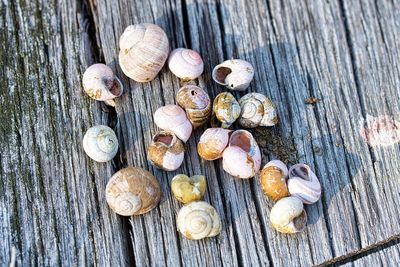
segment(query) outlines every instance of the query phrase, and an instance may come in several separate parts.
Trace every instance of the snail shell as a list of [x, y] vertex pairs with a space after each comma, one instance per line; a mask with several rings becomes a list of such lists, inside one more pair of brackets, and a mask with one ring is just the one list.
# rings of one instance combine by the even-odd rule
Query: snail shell
[[236, 59], [231, 59], [233, 60], [228, 60], [218, 65], [213, 69], [212, 76], [214, 81], [222, 85], [227, 87], [232, 90], [243, 91], [248, 87], [254, 76], [254, 70], [252, 65], [248, 62], [244, 60]]
[[186, 115], [184, 110], [180, 107], [176, 105], [167, 105], [157, 109], [154, 115], [154, 120], [157, 126], [162, 129], [167, 131], [171, 131], [180, 139], [184, 142], [188, 140], [192, 132], [192, 125], [188, 119]]
[[217, 127], [228, 128], [233, 124], [240, 115], [241, 111], [240, 105], [231, 93], [227, 92], [219, 93], [214, 100], [213, 105], [213, 109], [211, 123], [213, 127]]
[[121, 82], [114, 74], [111, 68], [104, 64], [98, 63], [99, 64], [94, 64], [87, 68], [83, 75], [82, 83], [85, 91], [91, 98], [100, 101], [105, 101], [111, 105], [115, 107], [115, 103], [111, 100], [122, 95], [123, 91], [123, 86]]
[[114, 158], [117, 153], [118, 149], [118, 141], [116, 135], [113, 130], [109, 127], [104, 125], [99, 125], [91, 127], [87, 130], [83, 138], [83, 146], [84, 150], [89, 157], [98, 162], [106, 162]]
[[263, 95], [259, 93], [249, 93], [242, 97], [239, 101], [241, 108], [241, 114], [239, 119], [239, 123], [244, 127], [249, 128], [254, 128], [258, 126], [273, 126], [278, 123], [278, 118], [276, 113], [276, 109], [274, 105], [270, 99]]
[[297, 164], [292, 166], [289, 170], [288, 188], [291, 195], [297, 197], [302, 200], [306, 204], [312, 204], [316, 202], [320, 199], [321, 193], [321, 186], [319, 181], [317, 177], [308, 165], [302, 164]]
[[286, 197], [281, 199], [275, 204], [271, 210], [270, 216], [270, 220], [274, 228], [278, 231], [282, 233], [295, 233], [300, 232], [304, 230], [307, 222], [307, 216], [303, 206], [302, 202], [299, 198], [291, 196], [292, 197]]
[[196, 175], [189, 178], [187, 175], [182, 174], [178, 174], [172, 179], [171, 184], [171, 189], [173, 194], [176, 199], [182, 203], [186, 204], [195, 201], [201, 200], [204, 195], [206, 187], [206, 181], [204, 175]]
[[178, 213], [177, 218], [177, 227], [179, 232], [183, 234], [187, 238], [193, 240], [198, 240], [207, 237], [211, 237], [215, 236], [219, 234], [221, 230], [221, 221], [219, 216], [214, 207], [207, 203], [203, 201], [195, 201], [197, 202], [192, 202], [182, 207]]
[[203, 61], [199, 53], [193, 50], [189, 49], [181, 48], [177, 48], [172, 51], [168, 59], [168, 64], [169, 68], [173, 74], [180, 78], [184, 80], [192, 80], [197, 78], [203, 73], [204, 67]]
[[129, 216], [143, 214], [153, 209], [159, 202], [161, 195], [160, 186], [156, 178], [149, 172], [141, 168], [129, 167], [120, 170], [111, 177], [106, 187], [106, 200], [111, 209], [118, 214], [124, 216]]
[[192, 124], [194, 128], [196, 128], [204, 124], [209, 119], [211, 112], [211, 103], [209, 95], [201, 88], [197, 86], [193, 85], [186, 85], [179, 90], [176, 96], [176, 101], [181, 107], [185, 109], [188, 118]]
[[119, 43], [120, 48], [119, 57], [120, 66], [126, 76], [138, 82], [147, 82], [153, 80], [162, 68], [168, 56], [169, 50], [169, 43], [166, 33], [158, 26], [154, 24], [144, 23], [127, 26], [120, 38]]
[[151, 143], [148, 149], [148, 158], [151, 163], [157, 167], [167, 171], [173, 171], [179, 168], [183, 162], [184, 156], [184, 145], [182, 141], [176, 137], [175, 133], [168, 131], [158, 131], [153, 138]]
[[245, 130], [237, 130], [232, 133], [229, 140], [229, 146], [224, 150], [223, 155], [223, 169], [231, 175], [235, 177], [245, 179], [253, 177], [258, 173], [260, 168], [261, 162], [261, 154], [258, 145], [253, 137], [251, 133]]
[[221, 157], [224, 150], [227, 146], [229, 141], [229, 136], [232, 131], [227, 129], [219, 128], [208, 128], [201, 136], [198, 145], [197, 144], [198, 153], [200, 157], [206, 160], [213, 160], [217, 159]]
[[262, 170], [260, 174], [260, 181], [262, 189], [266, 195], [272, 199], [272, 200], [276, 201], [284, 197], [289, 196], [289, 191], [286, 182], [288, 174], [288, 170], [285, 164], [281, 161], [277, 160], [273, 160], [266, 164]]

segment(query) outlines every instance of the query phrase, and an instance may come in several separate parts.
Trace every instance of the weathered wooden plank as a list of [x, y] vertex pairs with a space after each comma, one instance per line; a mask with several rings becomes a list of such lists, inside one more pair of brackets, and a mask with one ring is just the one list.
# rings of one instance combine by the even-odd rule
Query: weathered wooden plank
[[0, 89], [0, 219], [1, 223], [0, 240], [0, 265], [7, 265], [11, 258], [11, 250], [16, 250], [16, 261], [19, 266], [28, 266], [33, 265], [44, 266], [109, 265], [113, 266], [130, 265], [128, 226], [117, 216], [110, 212], [105, 202], [104, 193], [105, 184], [114, 170], [112, 164], [98, 164], [89, 159], [82, 150], [81, 140], [86, 129], [95, 124], [105, 124], [109, 122], [107, 113], [101, 111], [101, 105], [91, 100], [82, 92], [80, 80], [84, 69], [94, 61], [88, 30], [88, 19], [82, 5], [71, 1], [5, 1], [0, 2], [0, 37], [3, 47], [0, 52], [1, 72], [0, 78], [3, 85]]
[[400, 245], [395, 245], [384, 249], [378, 252], [373, 253], [366, 256], [347, 263], [348, 264], [340, 265], [343, 266], [348, 267], [352, 266], [356, 267], [373, 266], [398, 266], [398, 265], [400, 261]]

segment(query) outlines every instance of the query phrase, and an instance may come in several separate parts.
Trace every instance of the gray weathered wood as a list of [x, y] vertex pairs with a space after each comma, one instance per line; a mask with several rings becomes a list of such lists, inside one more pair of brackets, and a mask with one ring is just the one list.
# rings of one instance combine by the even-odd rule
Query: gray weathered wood
[[86, 129], [95, 124], [109, 124], [108, 114], [101, 110], [101, 105], [92, 101], [82, 92], [80, 80], [85, 67], [93, 62], [89, 33], [88, 19], [82, 6], [69, 1], [1, 1], [0, 36], [3, 46], [0, 52], [1, 72], [0, 121], [0, 162], [1, 166], [0, 193], [0, 266], [6, 266], [10, 260], [10, 250], [15, 247], [17, 266], [93, 265], [110, 266], [129, 265], [131, 260], [126, 232], [127, 224], [109, 210], [105, 202], [104, 193], [105, 184], [114, 170], [112, 164], [97, 164], [90, 160], [83, 151], [81, 140]]
[[[367, 116], [389, 115], [400, 121], [400, 26], [400, 4], [396, 1], [372, 0], [258, 1], [173, 1], [151, 0], [86, 1], [77, 4], [60, 1], [49, 3], [2, 0], [0, 22], [5, 30], [0, 32], [0, 39], [8, 44], [9, 51], [0, 50], [0, 62], [5, 66], [0, 77], [5, 85], [1, 90], [0, 107], [0, 161], [1, 165], [0, 200], [0, 219], [2, 223], [0, 234], [0, 262], [9, 262], [11, 247], [16, 246], [18, 263], [22, 265], [79, 265], [83, 263], [100, 265], [237, 266], [307, 266], [328, 262], [333, 258], [346, 255], [387, 239], [400, 232], [399, 211], [400, 203], [400, 145], [370, 148], [359, 133]], [[208, 125], [196, 130], [186, 146], [185, 164], [177, 171], [168, 173], [156, 169], [147, 162], [145, 152], [156, 129], [152, 115], [158, 107], [175, 102], [174, 97], [180, 86], [179, 81], [165, 67], [157, 78], [150, 83], [139, 84], [125, 77], [118, 65], [118, 38], [128, 24], [152, 21], [164, 28], [171, 42], [171, 47], [190, 47], [200, 52], [205, 62], [205, 73], [197, 82], [213, 96], [225, 89], [212, 82], [210, 75], [212, 68], [223, 60], [234, 57], [246, 59], [254, 65], [256, 74], [249, 91], [263, 92], [277, 104], [280, 123], [273, 131], [285, 144], [294, 141], [296, 156], [315, 170], [323, 185], [323, 197], [317, 204], [307, 207], [309, 225], [304, 233], [289, 236], [280, 234], [271, 228], [268, 218], [273, 202], [263, 196], [257, 179], [245, 180], [234, 179], [222, 171], [221, 162], [205, 162], [198, 157], [195, 145]], [[175, 217], [181, 205], [170, 194], [170, 180], [176, 173], [205, 174], [209, 183], [205, 199], [216, 207], [224, 223], [221, 236], [199, 241], [188, 241], [176, 232]], [[118, 169], [129, 165], [142, 167], [152, 171], [161, 183], [163, 194], [160, 206], [144, 216], [128, 218], [118, 217], [110, 212], [104, 199], [104, 189], [108, 178]], [[114, 69], [125, 85], [126, 91], [116, 102], [116, 112], [89, 99], [82, 91], [80, 81], [83, 70], [97, 60], [103, 60]], [[81, 147], [82, 136], [88, 127], [98, 123], [114, 125], [121, 145], [120, 154], [111, 164], [96, 164], [86, 157]], [[354, 262], [358, 266], [370, 262], [392, 264], [398, 255], [398, 245], [369, 255]], [[323, 100], [314, 105], [305, 105], [304, 100], [312, 95]], [[265, 150], [263, 163], [277, 156]], [[234, 93], [238, 98], [244, 93]]]

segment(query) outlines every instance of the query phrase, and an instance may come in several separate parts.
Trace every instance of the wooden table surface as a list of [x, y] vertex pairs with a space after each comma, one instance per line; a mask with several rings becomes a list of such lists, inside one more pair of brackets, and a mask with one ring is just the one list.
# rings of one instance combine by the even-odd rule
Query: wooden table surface
[[[301, 266], [336, 264], [355, 266], [397, 266], [400, 261], [400, 146], [393, 133], [400, 128], [393, 120], [400, 121], [400, 0], [258, 0], [252, 1], [136, 0], [52, 0], [0, 0], [1, 80], [0, 93], [0, 266], [7, 266], [15, 255], [17, 266], [77, 266], [88, 265], [111, 266]], [[158, 107], [175, 102], [174, 95], [180, 87], [179, 81], [165, 66], [156, 79], [149, 83], [138, 84], [124, 76], [118, 64], [118, 40], [126, 25], [142, 22], [156, 23], [166, 31], [172, 48], [187, 47], [200, 51], [205, 63], [205, 72], [197, 82], [213, 97], [225, 89], [212, 81], [210, 74], [213, 67], [225, 59], [238, 58], [250, 61], [255, 68], [255, 77], [248, 91], [264, 93], [276, 103], [280, 120], [279, 126], [266, 130], [269, 137], [259, 139], [264, 145], [263, 164], [274, 158], [287, 157], [291, 165], [297, 161], [309, 164], [322, 182], [323, 194], [320, 202], [307, 207], [308, 225], [303, 233], [295, 235], [282, 235], [270, 228], [269, 215], [273, 202], [263, 195], [257, 178], [238, 181], [222, 171], [221, 162], [204, 162], [197, 156], [196, 143], [208, 125], [196, 130], [186, 145], [187, 150], [183, 166], [175, 172], [160, 171], [149, 164], [145, 152], [156, 129], [152, 115]], [[175, 218], [181, 206], [170, 194], [170, 180], [176, 173], [205, 174], [208, 183], [205, 199], [213, 205], [221, 216], [223, 227], [220, 236], [199, 241], [189, 241], [177, 233]], [[122, 168], [131, 165], [151, 170], [161, 184], [163, 195], [160, 205], [148, 214], [131, 218], [118, 216], [110, 211], [105, 200], [105, 185], [113, 173]], [[114, 69], [125, 85], [125, 94], [117, 99], [115, 109], [90, 99], [83, 91], [81, 81], [84, 70], [94, 62], [105, 62]], [[115, 129], [120, 143], [119, 155], [110, 163], [96, 163], [86, 156], [82, 147], [82, 139], [86, 129], [97, 124], [105, 124]], [[384, 134], [384, 126], [391, 131], [381, 143], [370, 146], [362, 136], [362, 130], [380, 116], [386, 116], [386, 124], [374, 130]], [[304, 103], [310, 96], [322, 100], [314, 105]], [[289, 149], [283, 152], [275, 147], [276, 143]], [[238, 98], [245, 93], [234, 93]]]

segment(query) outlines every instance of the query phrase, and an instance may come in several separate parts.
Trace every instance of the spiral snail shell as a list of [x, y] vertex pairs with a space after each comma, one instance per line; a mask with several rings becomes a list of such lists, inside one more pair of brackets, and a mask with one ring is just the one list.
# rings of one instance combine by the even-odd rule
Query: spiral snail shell
[[186, 85], [179, 90], [176, 96], [176, 100], [179, 106], [185, 109], [188, 118], [192, 124], [194, 128], [196, 128], [204, 124], [209, 119], [211, 112], [211, 103], [209, 95], [201, 88], [197, 86], [193, 85]]
[[254, 70], [252, 65], [248, 62], [244, 60], [236, 59], [231, 59], [224, 62], [218, 65], [213, 69], [212, 76], [214, 81], [222, 85], [227, 87], [232, 90], [243, 91], [248, 87], [254, 76]]
[[217, 212], [214, 207], [207, 203], [203, 201], [196, 201], [188, 204], [182, 207], [178, 213], [177, 218], [177, 227], [179, 232], [187, 238], [193, 240], [198, 240], [203, 238], [216, 236], [220, 233], [221, 229], [221, 221], [219, 216]]
[[197, 146], [198, 153], [200, 157], [206, 160], [213, 160], [217, 159], [221, 157], [224, 150], [228, 145], [230, 133], [233, 131], [221, 128], [208, 128], [201, 136], [199, 142]]
[[206, 188], [206, 181], [204, 175], [196, 175], [189, 177], [183, 174], [178, 174], [172, 179], [171, 184], [171, 189], [174, 196], [177, 200], [184, 204], [190, 203], [191, 202], [200, 200], [203, 198]]
[[241, 114], [238, 121], [243, 127], [250, 128], [254, 128], [258, 126], [273, 126], [278, 123], [278, 118], [276, 113], [276, 109], [274, 105], [270, 99], [263, 95], [259, 93], [248, 93], [239, 100], [239, 103], [241, 107]]
[[147, 82], [153, 80], [162, 68], [168, 58], [169, 50], [169, 42], [166, 33], [158, 25], [147, 23], [143, 23], [139, 24], [131, 25], [126, 28], [120, 38], [119, 43], [120, 48], [119, 57], [119, 63], [122, 70], [126, 76], [138, 82]]
[[188, 140], [192, 132], [193, 127], [191, 123], [188, 119], [184, 110], [180, 107], [176, 105], [167, 105], [157, 109], [154, 115], [154, 120], [157, 126], [162, 129], [168, 131], [172, 131], [178, 138], [184, 142]]
[[231, 93], [227, 92], [219, 93], [214, 100], [213, 105], [213, 109], [211, 121], [212, 126], [215, 127], [229, 128], [236, 120], [240, 116], [241, 110], [240, 105]]
[[297, 164], [292, 166], [289, 170], [289, 178], [287, 183], [290, 194], [297, 197], [302, 200], [306, 204], [312, 204], [316, 202], [320, 199], [321, 193], [321, 186], [319, 181], [317, 177], [307, 164]]
[[160, 186], [156, 178], [149, 172], [141, 168], [129, 167], [120, 170], [111, 177], [106, 187], [106, 200], [111, 209], [118, 214], [124, 216], [129, 216], [143, 214], [153, 209], [159, 202], [161, 195]]
[[114, 158], [117, 153], [118, 149], [118, 141], [116, 136], [114, 132], [110, 127], [103, 125], [99, 125], [91, 127], [87, 130], [83, 138], [83, 146], [84, 150], [89, 157], [98, 162], [106, 162]]
[[123, 91], [123, 86], [121, 82], [114, 74], [111, 68], [104, 64], [98, 63], [99, 64], [94, 64], [87, 68], [83, 75], [82, 84], [85, 91], [90, 97], [96, 100], [100, 101], [104, 101], [111, 106], [115, 106], [113, 99], [122, 95]]
[[150, 162], [155, 166], [164, 170], [169, 171], [173, 171], [179, 168], [183, 162], [184, 156], [184, 145], [182, 141], [176, 137], [175, 133], [168, 131], [160, 131], [155, 134], [149, 147], [147, 155]]
[[253, 177], [258, 173], [260, 168], [261, 162], [261, 153], [257, 143], [251, 133], [245, 130], [237, 130], [232, 133], [229, 140], [229, 145], [224, 151], [222, 156], [223, 158], [223, 169], [231, 175], [235, 177], [245, 179]]
[[282, 233], [295, 233], [300, 232], [304, 230], [307, 222], [307, 216], [305, 211], [303, 205], [302, 201], [297, 197], [289, 196], [281, 199], [275, 204], [271, 210], [270, 215], [270, 220], [273, 227], [278, 231]]
[[169, 68], [173, 74], [180, 78], [184, 80], [192, 80], [197, 78], [203, 73], [204, 67], [203, 61], [199, 53], [193, 50], [189, 49], [181, 48], [177, 48], [172, 51], [169, 56], [168, 60], [168, 64]]
[[288, 170], [285, 164], [281, 161], [277, 160], [274, 160], [267, 163], [262, 170], [260, 174], [260, 182], [262, 189], [266, 195], [272, 199], [272, 200], [276, 201], [284, 197], [289, 196], [289, 191], [286, 182], [288, 174]]

